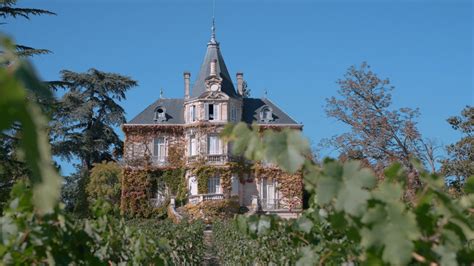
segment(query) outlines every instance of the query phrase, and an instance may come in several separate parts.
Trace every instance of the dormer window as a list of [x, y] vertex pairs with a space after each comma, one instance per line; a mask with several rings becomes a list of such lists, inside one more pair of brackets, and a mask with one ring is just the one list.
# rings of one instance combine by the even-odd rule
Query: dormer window
[[157, 122], [161, 122], [166, 121], [166, 110], [165, 108], [160, 106], [161, 107], [159, 107], [155, 109], [154, 120]]
[[268, 106], [265, 106], [261, 109], [260, 114], [260, 121], [263, 122], [269, 122], [273, 120], [273, 113], [272, 109]]

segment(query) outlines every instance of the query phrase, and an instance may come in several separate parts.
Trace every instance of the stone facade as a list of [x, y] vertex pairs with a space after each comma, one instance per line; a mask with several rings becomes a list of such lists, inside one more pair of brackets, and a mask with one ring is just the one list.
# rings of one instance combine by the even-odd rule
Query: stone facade
[[[133, 119], [121, 127], [125, 133], [124, 158], [126, 167], [142, 167], [145, 161], [148, 167], [162, 169], [179, 167], [186, 169], [186, 181], [189, 205], [208, 200], [218, 200], [228, 197], [238, 200], [241, 205], [253, 210], [260, 210], [288, 215], [301, 208], [302, 194], [302, 185], [301, 176], [290, 176], [283, 173], [273, 166], [260, 163], [258, 171], [250, 165], [246, 174], [231, 171], [231, 165], [244, 162], [242, 158], [237, 158], [231, 154], [231, 144], [223, 142], [218, 136], [226, 124], [239, 122], [256, 123], [264, 127], [279, 129], [289, 127], [301, 130], [302, 126], [290, 117], [271, 101], [267, 98], [247, 98], [243, 96], [243, 73], [237, 73], [237, 91], [234, 87], [213, 32], [213, 36], [208, 44], [206, 55], [193, 87], [190, 86], [191, 73], [184, 72], [184, 99], [167, 99], [161, 97]], [[206, 178], [208, 193], [200, 193], [198, 187], [202, 187], [195, 173], [197, 165], [215, 167], [231, 173], [226, 181], [218, 173]], [[292, 192], [287, 188], [282, 186], [291, 186]], [[286, 181], [281, 178], [293, 178]]]

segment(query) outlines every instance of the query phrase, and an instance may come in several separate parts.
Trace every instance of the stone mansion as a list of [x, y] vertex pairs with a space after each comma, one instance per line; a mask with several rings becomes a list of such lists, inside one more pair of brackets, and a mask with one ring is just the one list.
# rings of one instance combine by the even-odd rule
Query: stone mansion
[[[157, 169], [175, 167], [174, 163], [178, 160], [184, 169], [188, 204], [232, 198], [239, 201], [241, 207], [256, 208], [266, 212], [287, 213], [301, 208], [302, 194], [302, 180], [285, 182], [277, 176], [278, 171], [267, 171], [251, 172], [240, 178], [237, 173], [231, 173], [230, 181], [226, 181], [218, 174], [208, 176], [205, 181], [196, 177], [193, 167], [199, 162], [208, 166], [224, 168], [231, 162], [243, 160], [232, 155], [230, 147], [232, 143], [226, 143], [218, 136], [227, 123], [245, 122], [249, 124], [256, 123], [264, 130], [269, 129], [277, 130], [288, 127], [302, 131], [302, 125], [298, 123], [267, 97], [259, 98], [249, 98], [245, 92], [246, 88], [243, 73], [236, 73], [234, 83], [229, 73], [220, 49], [220, 44], [215, 39], [215, 28], [213, 24], [211, 36], [203, 62], [192, 86], [190, 72], [184, 72], [184, 97], [177, 99], [165, 98], [161, 96], [132, 119], [121, 127], [125, 133], [124, 156], [126, 164], [133, 161], [149, 158], [151, 166]], [[294, 185], [287, 182], [299, 182], [298, 191], [290, 195], [283, 193], [285, 186]], [[262, 168], [275, 169], [274, 165], [259, 163]]]

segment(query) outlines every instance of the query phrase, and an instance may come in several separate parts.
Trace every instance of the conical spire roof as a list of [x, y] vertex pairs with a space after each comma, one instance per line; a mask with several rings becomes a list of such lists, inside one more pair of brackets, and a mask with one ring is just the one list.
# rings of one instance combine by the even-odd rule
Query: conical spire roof
[[216, 71], [218, 76], [222, 78], [222, 82], [221, 91], [225, 93], [230, 97], [238, 97], [236, 92], [231, 78], [228, 71], [222, 55], [220, 51], [219, 43], [216, 41], [215, 34], [215, 24], [213, 19], [211, 31], [211, 38], [207, 46], [207, 51], [200, 69], [199, 73], [191, 91], [191, 97], [193, 98], [198, 97], [203, 94], [206, 90], [205, 80], [209, 77], [210, 73], [210, 65], [213, 60], [217, 60], [216, 67]]

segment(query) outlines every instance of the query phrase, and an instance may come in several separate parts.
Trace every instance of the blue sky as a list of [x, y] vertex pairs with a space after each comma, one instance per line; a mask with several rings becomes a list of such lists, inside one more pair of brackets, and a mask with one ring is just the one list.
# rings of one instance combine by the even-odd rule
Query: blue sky
[[[304, 133], [316, 144], [322, 139], [348, 130], [340, 123], [327, 117], [324, 111], [325, 99], [336, 94], [338, 88], [335, 81], [341, 77], [349, 66], [367, 61], [381, 77], [388, 77], [395, 87], [393, 94], [394, 107], [420, 108], [419, 128], [424, 137], [435, 139], [442, 144], [449, 144], [460, 137], [445, 121], [448, 116], [459, 114], [464, 105], [474, 105], [473, 71], [473, 8], [470, 0], [430, 1], [426, 0], [402, 1], [381, 0], [377, 1], [268, 1], [251, 0], [242, 1], [216, 0], [217, 37], [228, 68], [233, 77], [238, 70], [243, 72], [254, 97], [262, 97], [266, 88], [271, 99], [298, 121], [304, 123]], [[198, 1], [153, 1], [142, 0], [134, 1], [90, 0], [20, 1], [19, 6], [43, 8], [56, 12], [58, 16], [34, 17], [29, 21], [24, 19], [10, 20], [1, 28], [22, 44], [52, 50], [53, 54], [33, 58], [41, 77], [46, 80], [58, 80], [60, 70], [65, 69], [81, 72], [93, 67], [104, 71], [115, 72], [130, 76], [139, 82], [139, 86], [129, 91], [126, 101], [122, 103], [129, 120], [159, 97], [159, 92], [162, 87], [166, 98], [177, 98], [183, 95], [182, 71], [190, 71], [195, 78], [202, 61], [209, 38], [212, 15], [212, 0]], [[68, 173], [73, 169], [69, 164], [63, 164], [63, 173]], [[322, 155], [336, 155], [328, 150], [323, 150]]]

